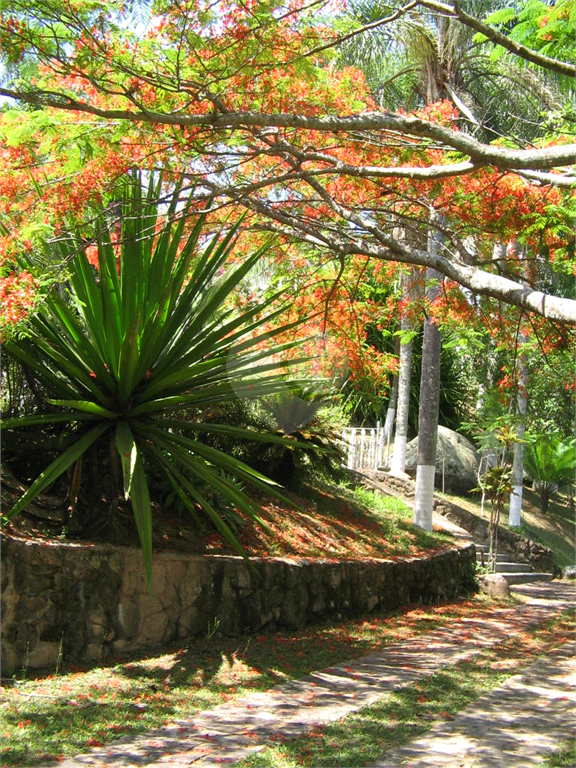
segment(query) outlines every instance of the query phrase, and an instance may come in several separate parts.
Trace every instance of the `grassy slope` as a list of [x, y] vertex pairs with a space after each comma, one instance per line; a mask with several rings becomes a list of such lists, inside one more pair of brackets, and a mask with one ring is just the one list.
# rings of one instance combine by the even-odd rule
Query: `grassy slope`
[[[238, 538], [247, 553], [257, 556], [293, 556], [347, 558], [385, 558], [410, 555], [415, 556], [443, 547], [453, 545], [453, 539], [448, 533], [439, 531], [427, 532], [413, 525], [411, 509], [401, 500], [370, 491], [360, 487], [354, 489], [334, 484], [324, 484], [320, 487], [307, 487], [296, 500], [300, 509], [290, 508], [276, 501], [259, 501], [260, 517], [269, 528], [270, 533], [246, 520], [246, 527], [238, 531]], [[207, 551], [232, 552], [228, 544], [218, 535], [209, 540]]]
[[[265, 525], [261, 527], [236, 510], [234, 524], [235, 534], [246, 553], [252, 556], [325, 557], [330, 558], [382, 558], [415, 556], [453, 545], [453, 538], [442, 531], [427, 532], [412, 525], [412, 511], [402, 501], [358, 488], [354, 489], [334, 484], [325, 483], [315, 488], [305, 488], [299, 496], [287, 493], [294, 506], [261, 496], [254, 499], [258, 515]], [[235, 554], [233, 547], [211, 525], [199, 523], [186, 511], [181, 514], [175, 511], [158, 510], [153, 520], [153, 546], [155, 552], [170, 551], [204, 554]], [[30, 539], [53, 538], [65, 539], [61, 526], [41, 523], [45, 510], [30, 505], [30, 514], [24, 512], [14, 518], [6, 530], [13, 535]], [[123, 526], [121, 538], [109, 538], [107, 527], [95, 541], [139, 547], [139, 539], [131, 511], [125, 509], [121, 521]], [[11, 488], [3, 488], [5, 508], [9, 508], [12, 494]]]
[[[554, 552], [557, 563], [560, 567], [575, 564], [575, 524], [574, 511], [551, 500], [546, 516], [540, 512], [538, 495], [530, 489], [524, 488], [522, 512], [522, 534], [551, 548]], [[476, 514], [481, 515], [480, 497], [475, 496], [459, 497], [446, 494], [438, 494]], [[484, 512], [484, 517], [488, 518], [490, 507], [487, 502]], [[506, 525], [508, 521], [507, 511], [501, 522]]]

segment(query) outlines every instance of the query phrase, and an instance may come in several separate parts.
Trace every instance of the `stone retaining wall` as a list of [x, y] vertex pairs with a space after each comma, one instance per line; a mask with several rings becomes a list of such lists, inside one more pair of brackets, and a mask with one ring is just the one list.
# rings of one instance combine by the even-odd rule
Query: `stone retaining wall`
[[2, 654], [4, 676], [23, 667], [38, 668], [55, 666], [60, 651], [67, 662], [84, 661], [202, 635], [214, 629], [228, 635], [299, 628], [306, 624], [355, 616], [376, 608], [391, 609], [411, 603], [430, 603], [450, 599], [464, 593], [474, 582], [474, 547], [468, 544], [425, 557], [388, 560], [347, 560], [271, 558], [252, 559], [253, 570], [238, 556], [191, 556], [174, 553], [155, 554], [152, 595], [145, 588], [141, 551], [121, 547], [27, 540], [6, 536], [2, 541]]

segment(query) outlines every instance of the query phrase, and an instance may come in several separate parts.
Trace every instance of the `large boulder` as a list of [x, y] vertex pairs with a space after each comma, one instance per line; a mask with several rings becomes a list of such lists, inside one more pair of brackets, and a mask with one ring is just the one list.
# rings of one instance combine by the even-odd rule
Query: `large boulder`
[[[435, 486], [440, 489], [442, 488], [442, 479], [444, 471], [444, 487], [447, 492], [460, 493], [466, 493], [478, 485], [477, 473], [479, 462], [479, 458], [474, 446], [470, 441], [458, 433], [443, 426], [438, 426], [438, 433], [436, 463]], [[406, 464], [405, 469], [408, 474], [415, 475], [416, 470], [418, 447], [418, 438], [414, 438], [406, 447]]]

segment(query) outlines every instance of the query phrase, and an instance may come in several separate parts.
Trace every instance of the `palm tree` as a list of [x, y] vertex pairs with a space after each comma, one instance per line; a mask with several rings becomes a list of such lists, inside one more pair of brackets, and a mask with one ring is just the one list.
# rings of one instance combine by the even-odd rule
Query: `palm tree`
[[516, 401], [516, 409], [518, 420], [516, 426], [516, 440], [514, 444], [514, 451], [511, 481], [512, 491], [510, 496], [509, 513], [509, 524], [513, 527], [520, 527], [523, 495], [524, 451], [524, 439], [526, 428], [526, 417], [528, 401], [527, 393], [528, 379], [528, 372], [526, 356], [522, 349], [528, 338], [522, 333], [519, 340], [518, 361], [518, 377]]
[[[409, 406], [411, 387], [412, 347], [413, 321], [404, 313], [401, 318], [400, 331], [401, 330], [398, 381], [396, 427], [393, 452], [389, 471], [394, 474], [402, 474], [405, 470], [405, 463], [408, 427]], [[404, 277], [403, 293], [406, 298], [410, 298], [413, 291], [413, 274]]]
[[[485, 139], [507, 136], [523, 140], [532, 138], [540, 126], [542, 111], [561, 109], [563, 101], [560, 86], [554, 77], [526, 67], [514, 57], [494, 59], [485, 44], [474, 41], [475, 33], [454, 19], [420, 8], [402, 16], [394, 23], [372, 28], [363, 34], [351, 38], [340, 48], [340, 59], [343, 65], [353, 65], [363, 70], [374, 97], [383, 107], [410, 110], [445, 99], [451, 101], [461, 114], [465, 130], [479, 134]], [[373, 0], [355, 0], [351, 6], [352, 23], [360, 27], [378, 22], [390, 13], [390, 6], [384, 8]], [[470, 14], [480, 18], [506, 5], [500, 0], [469, 0], [460, 4]]]
[[[414, 510], [414, 524], [426, 530], [432, 530], [434, 482], [435, 477], [440, 393], [441, 334], [437, 326], [427, 315], [424, 321], [419, 407], [418, 432], [418, 448]], [[426, 296], [429, 301], [433, 301], [437, 294], [441, 274], [429, 268], [426, 273]], [[437, 252], [443, 247], [443, 237], [437, 230], [431, 229], [428, 239], [428, 248], [430, 252]], [[432, 215], [432, 225], [438, 217]]]

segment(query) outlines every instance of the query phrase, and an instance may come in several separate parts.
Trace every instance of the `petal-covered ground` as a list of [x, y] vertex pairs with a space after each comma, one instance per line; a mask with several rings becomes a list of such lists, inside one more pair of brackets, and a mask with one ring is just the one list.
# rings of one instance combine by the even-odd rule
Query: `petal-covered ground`
[[[293, 504], [284, 503], [261, 496], [254, 499], [258, 514], [264, 525], [260, 526], [237, 510], [226, 508], [221, 511], [246, 553], [252, 556], [289, 556], [339, 558], [387, 558], [399, 556], [412, 556], [450, 546], [453, 540], [446, 532], [436, 531], [429, 533], [412, 525], [412, 511], [400, 500], [379, 495], [361, 488], [352, 489], [343, 486], [327, 485], [322, 488], [308, 488], [299, 495], [285, 494]], [[186, 511], [164, 510], [155, 504], [153, 524], [153, 545], [156, 552], [172, 550], [203, 554], [235, 554], [235, 550], [210, 523], [196, 520]], [[30, 538], [77, 538], [62, 522], [62, 511], [56, 507], [58, 500], [45, 496], [14, 518], [6, 531], [12, 535]], [[139, 540], [131, 509], [127, 506], [115, 513], [114, 525], [103, 525], [93, 538], [82, 536], [85, 540], [139, 547]], [[3, 490], [5, 509], [21, 490], [16, 481], [12, 486], [7, 482]]]

